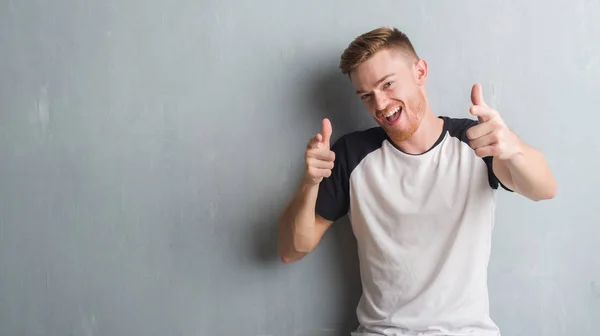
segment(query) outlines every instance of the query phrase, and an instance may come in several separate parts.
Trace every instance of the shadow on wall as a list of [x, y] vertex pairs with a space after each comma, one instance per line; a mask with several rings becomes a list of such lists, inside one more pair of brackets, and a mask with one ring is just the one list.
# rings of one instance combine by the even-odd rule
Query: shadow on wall
[[[325, 116], [331, 120], [333, 130], [332, 143], [344, 134], [357, 130], [365, 129], [377, 125], [363, 108], [359, 99], [355, 96], [354, 91], [347, 76], [342, 74], [335, 65], [331, 65], [326, 70], [320, 69], [315, 70], [314, 75], [309, 77], [309, 82], [304, 84], [305, 94], [294, 98], [306, 104], [307, 100], [313, 105], [310, 110], [316, 113], [306, 116], [313, 119], [309, 123], [316, 126], [320, 130], [321, 121]], [[275, 220], [288, 200], [282, 200], [277, 197], [268, 204], [278, 204], [278, 206], [269, 209], [268, 218], [273, 224], [267, 227], [258, 225], [264, 229], [257, 233], [257, 239], [253, 255], [262, 263], [280, 262], [277, 253], [277, 226]], [[299, 178], [303, 172], [303, 167], [293, 167], [293, 175]], [[307, 142], [313, 133], [306, 135]], [[349, 225], [335, 225], [332, 227], [341, 226], [347, 227]], [[291, 188], [297, 187], [295, 181]], [[270, 194], [279, 195], [276, 192]]]
[[[347, 133], [368, 128], [374, 126], [374, 121], [364, 109], [353, 88], [347, 75], [342, 74], [335, 63], [325, 61], [320, 64], [332, 64], [326, 69], [318, 69], [312, 77], [313, 82], [309, 84], [310, 99], [315, 105], [315, 111], [319, 112], [313, 116], [319, 118], [316, 124], [320, 126], [322, 117], [330, 118], [332, 125], [332, 144], [340, 137]], [[343, 334], [349, 334], [357, 328], [358, 322], [356, 316], [356, 310], [361, 294], [361, 285], [356, 240], [347, 215], [339, 220], [329, 229], [334, 253], [332, 257], [333, 267], [339, 267], [341, 278], [346, 280], [341, 285], [343, 294], [340, 298], [339, 306], [346, 309], [342, 315]]]
[[[337, 66], [332, 66], [315, 73], [314, 81], [310, 87], [310, 98], [315, 104], [315, 110], [320, 112], [319, 116], [316, 114], [313, 116], [319, 118], [326, 117], [330, 119], [332, 124], [332, 140], [336, 139], [345, 134], [353, 131], [366, 129], [377, 125], [365, 109], [357, 96], [348, 76], [341, 73]], [[321, 119], [318, 119], [316, 125], [321, 125]]]
[[[331, 64], [326, 70], [317, 69], [301, 89], [304, 94], [294, 98], [302, 100], [305, 106], [309, 100], [309, 109], [315, 113], [306, 117], [315, 119], [309, 122], [315, 125], [321, 125], [321, 118], [326, 117], [331, 120], [333, 129], [332, 143], [343, 134], [373, 126], [374, 122], [363, 108], [361, 103], [355, 95], [347, 76], [343, 75], [332, 62], [315, 63], [318, 64]], [[356, 240], [347, 216], [334, 223], [326, 234], [327, 244], [333, 244], [326, 249], [333, 252], [327, 256], [331, 262], [331, 267], [336, 268], [340, 279], [342, 279], [338, 307], [344, 307], [344, 311], [339, 312], [340, 321], [334, 321], [342, 330], [343, 334], [348, 334], [356, 329], [358, 323], [356, 317], [356, 309], [361, 293], [361, 287]], [[264, 226], [265, 222], [252, 224], [255, 247], [252, 253], [257, 262], [266, 267], [271, 267], [280, 262], [277, 252], [277, 226], [276, 219], [287, 200], [276, 199], [272, 204], [281, 204], [276, 208], [270, 208], [267, 215], [269, 226]], [[296, 167], [294, 176], [301, 176], [303, 167]], [[272, 195], [280, 194], [275, 191]]]

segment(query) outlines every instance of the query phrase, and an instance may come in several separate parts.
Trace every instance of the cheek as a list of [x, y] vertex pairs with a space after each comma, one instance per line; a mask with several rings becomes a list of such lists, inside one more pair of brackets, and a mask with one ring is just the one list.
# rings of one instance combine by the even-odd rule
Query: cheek
[[387, 93], [388, 98], [392, 100], [401, 101], [406, 101], [407, 99], [407, 94], [405, 89], [403, 90], [398, 89], [400, 88], [394, 88]]
[[421, 99], [420, 94], [418, 91], [411, 91], [409, 92], [403, 92], [403, 96], [402, 94], [401, 99], [407, 106], [412, 106], [420, 104]]

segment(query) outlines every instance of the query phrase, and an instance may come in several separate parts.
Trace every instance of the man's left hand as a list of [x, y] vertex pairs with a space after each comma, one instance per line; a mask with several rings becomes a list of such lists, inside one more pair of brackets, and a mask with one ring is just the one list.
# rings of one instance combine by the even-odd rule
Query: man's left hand
[[500, 160], [508, 160], [522, 152], [521, 147], [521, 143], [517, 136], [508, 128], [498, 112], [487, 105], [484, 100], [480, 83], [476, 84], [472, 87], [471, 98], [473, 104], [470, 109], [470, 113], [478, 118], [479, 124], [470, 128], [466, 134], [470, 141], [470, 145], [475, 151], [476, 155], [483, 158], [484, 157], [492, 156]]

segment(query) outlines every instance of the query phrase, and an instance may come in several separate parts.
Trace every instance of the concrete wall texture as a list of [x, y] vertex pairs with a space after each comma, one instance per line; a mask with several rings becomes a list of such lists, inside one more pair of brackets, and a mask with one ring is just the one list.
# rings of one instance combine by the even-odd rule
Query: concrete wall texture
[[546, 154], [560, 185], [556, 199], [538, 204], [501, 191], [489, 273], [491, 313], [505, 335], [594, 336], [600, 331], [600, 217], [597, 193], [600, 186], [600, 141], [597, 135], [600, 77], [600, 1], [485, 1], [230, 1], [2, 0], [0, 8], [0, 335], [145, 335], [293, 335], [298, 336], [347, 335], [355, 326], [354, 311], [360, 294], [355, 240], [346, 219], [335, 224], [314, 253], [298, 263], [285, 265], [276, 257], [276, 218], [296, 186], [303, 167], [303, 153], [307, 139], [320, 130], [320, 119], [330, 117], [334, 136], [373, 125], [345, 78], [337, 69], [339, 55], [353, 37], [379, 26], [395, 26], [405, 31], [429, 66], [428, 93], [435, 113], [468, 117], [471, 84], [481, 81], [486, 101], [498, 109], [514, 131]]

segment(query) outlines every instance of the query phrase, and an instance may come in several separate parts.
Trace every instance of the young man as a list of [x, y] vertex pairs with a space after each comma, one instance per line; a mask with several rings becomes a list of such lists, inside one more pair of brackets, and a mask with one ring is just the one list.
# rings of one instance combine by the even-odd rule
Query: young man
[[427, 63], [418, 57], [408, 38], [397, 29], [379, 28], [357, 37], [342, 54], [340, 68], [350, 78], [358, 97], [380, 126], [344, 135], [330, 148], [332, 125], [324, 118], [321, 132], [310, 139], [305, 155], [307, 167], [302, 182], [280, 218], [279, 252], [284, 263], [298, 261], [313, 250], [332, 223], [348, 213], [358, 245], [363, 293], [356, 311], [361, 327], [352, 335], [453, 335], [496, 336], [501, 334], [489, 315], [487, 276], [492, 231], [494, 224], [495, 194], [498, 187], [515, 192], [535, 201], [553, 198], [556, 191], [556, 182], [542, 154], [518, 138], [505, 124], [500, 114], [485, 104], [479, 84], [472, 87], [470, 112], [474, 118], [454, 118], [433, 115], [426, 96]]

